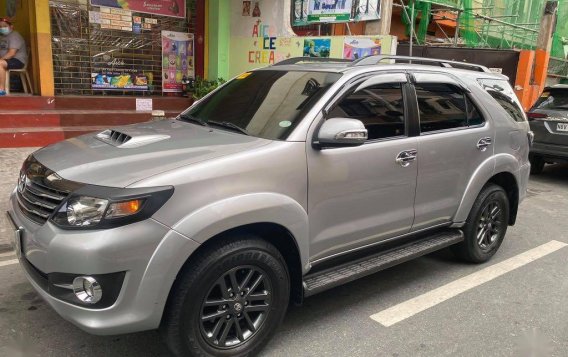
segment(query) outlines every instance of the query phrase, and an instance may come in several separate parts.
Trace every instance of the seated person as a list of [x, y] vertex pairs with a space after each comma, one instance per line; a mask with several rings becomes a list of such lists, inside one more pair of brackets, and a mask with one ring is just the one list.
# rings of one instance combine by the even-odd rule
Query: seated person
[[6, 95], [6, 90], [5, 86], [7, 73], [8, 70], [19, 69], [23, 68], [27, 62], [28, 58], [27, 50], [25, 42], [21, 35], [17, 32], [13, 30], [13, 26], [11, 20], [7, 18], [0, 18], [0, 96]]

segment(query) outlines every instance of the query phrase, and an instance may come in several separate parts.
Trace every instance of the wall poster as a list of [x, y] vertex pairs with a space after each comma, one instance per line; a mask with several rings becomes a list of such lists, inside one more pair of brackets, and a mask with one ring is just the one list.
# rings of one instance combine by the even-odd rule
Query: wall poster
[[381, 55], [381, 38], [378, 37], [374, 38], [348, 37], [345, 37], [344, 42], [343, 59], [349, 59], [354, 60], [365, 57], [373, 55]]
[[162, 31], [162, 92], [182, 92], [182, 80], [186, 80], [190, 78], [194, 78], [194, 34], [166, 31]]
[[92, 6], [112, 7], [141, 13], [146, 13], [158, 15], [182, 18], [186, 18], [186, 0], [90, 0]]
[[141, 70], [136, 68], [135, 64], [130, 59], [114, 58], [107, 54], [102, 55], [97, 55], [92, 58], [93, 67], [91, 73], [91, 88], [94, 90], [110, 90], [133, 91], [148, 91], [148, 75]]

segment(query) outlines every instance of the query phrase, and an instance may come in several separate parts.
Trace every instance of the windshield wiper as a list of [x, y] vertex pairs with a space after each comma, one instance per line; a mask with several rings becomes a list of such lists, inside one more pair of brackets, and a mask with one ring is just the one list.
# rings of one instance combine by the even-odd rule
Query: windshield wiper
[[208, 124], [212, 124], [218, 126], [231, 129], [238, 131], [243, 134], [251, 136], [249, 135], [251, 135], [246, 129], [242, 128], [237, 125], [230, 122], [225, 121], [221, 122], [213, 121], [209, 121]]
[[208, 127], [209, 125], [203, 120], [199, 118], [195, 117], [190, 114], [183, 114], [179, 116], [179, 120], [180, 119], [184, 121], [193, 122], [198, 124], [204, 126]]

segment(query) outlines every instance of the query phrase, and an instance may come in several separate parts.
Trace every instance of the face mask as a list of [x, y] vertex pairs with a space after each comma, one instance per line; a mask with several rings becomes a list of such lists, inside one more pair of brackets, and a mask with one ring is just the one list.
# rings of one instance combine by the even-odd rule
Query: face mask
[[2, 27], [4, 28], [0, 28], [0, 34], [2, 35], [6, 35], [10, 34], [11, 31], [10, 28], [6, 27]]

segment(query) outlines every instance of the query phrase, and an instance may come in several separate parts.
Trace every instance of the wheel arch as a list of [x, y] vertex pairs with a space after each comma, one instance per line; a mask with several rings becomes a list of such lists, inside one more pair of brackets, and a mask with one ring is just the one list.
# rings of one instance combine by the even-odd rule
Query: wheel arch
[[513, 174], [509, 172], [504, 171], [496, 174], [489, 179], [488, 183], [493, 183], [503, 188], [507, 195], [509, 202], [509, 219], [508, 224], [512, 226], [515, 224], [518, 211], [519, 199], [519, 188], [517, 180]]
[[484, 187], [489, 183], [493, 183], [498, 185], [506, 191], [510, 206], [509, 225], [515, 225], [520, 197], [519, 194], [519, 183], [516, 176], [513, 172], [518, 171], [518, 162], [510, 155], [499, 155], [489, 159], [482, 163], [474, 173], [465, 191], [453, 221], [457, 224], [463, 223], [466, 221], [470, 211], [477, 197]]
[[170, 288], [167, 300], [169, 302], [173, 292], [176, 288], [176, 283], [180, 275], [187, 272], [191, 263], [200, 255], [210, 250], [223, 241], [237, 236], [250, 235], [257, 237], [274, 245], [281, 254], [288, 269], [290, 277], [290, 300], [296, 304], [301, 304], [303, 299], [302, 278], [303, 274], [299, 248], [291, 232], [285, 227], [279, 224], [271, 222], [259, 222], [235, 227], [219, 233], [209, 239], [202, 244], [194, 251], [187, 258], [177, 273], [174, 282]]

